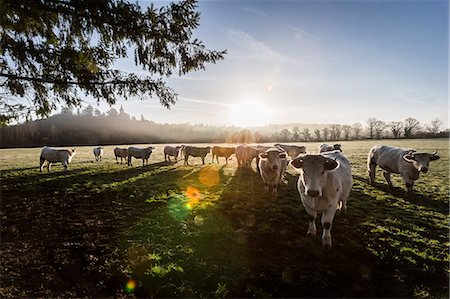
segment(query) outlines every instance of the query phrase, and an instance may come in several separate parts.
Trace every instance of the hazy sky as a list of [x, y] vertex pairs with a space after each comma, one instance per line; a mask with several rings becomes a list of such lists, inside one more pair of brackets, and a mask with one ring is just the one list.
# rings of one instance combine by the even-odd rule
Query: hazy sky
[[[425, 123], [437, 117], [448, 123], [448, 23], [449, 7], [447, 1], [199, 1], [201, 16], [200, 28], [194, 33], [208, 48], [219, 50], [227, 49], [228, 53], [223, 61], [206, 65], [206, 71], [199, 71], [180, 78], [171, 78], [166, 81], [179, 93], [179, 102], [170, 110], [161, 107], [157, 99], [143, 102], [139, 100], [120, 101], [116, 108], [122, 104], [127, 112], [138, 117], [142, 113], [146, 119], [162, 123], [205, 123], [217, 125], [281, 123], [333, 123], [350, 124], [356, 122], [365, 123], [368, 117], [375, 117], [386, 121], [401, 120], [411, 116]], [[129, 60], [118, 63], [117, 67], [127, 70], [137, 70]], [[104, 111], [108, 107], [101, 104], [100, 109]], [[144, 6], [150, 2], [139, 1]]]

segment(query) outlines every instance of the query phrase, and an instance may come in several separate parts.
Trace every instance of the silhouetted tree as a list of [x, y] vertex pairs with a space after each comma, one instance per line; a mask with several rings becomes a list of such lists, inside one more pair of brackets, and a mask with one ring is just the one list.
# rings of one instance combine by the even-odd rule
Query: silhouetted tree
[[360, 134], [363, 128], [363, 125], [360, 123], [355, 123], [352, 125], [352, 129], [354, 133], [354, 137], [355, 139], [359, 139], [360, 138]]
[[295, 126], [293, 129], [293, 131], [292, 138], [294, 142], [296, 142], [300, 141], [300, 131], [298, 127], [299, 126]]
[[384, 121], [378, 120], [377, 121], [374, 128], [375, 132], [375, 135], [377, 139], [380, 139], [382, 137], [382, 133], [383, 133], [386, 127], [386, 123]]
[[107, 111], [106, 114], [111, 117], [115, 117], [119, 115], [118, 111], [114, 108], [113, 107]]
[[[138, 2], [97, 0], [52, 1], [3, 0], [1, 4], [0, 17], [0, 37], [1, 41], [0, 54], [0, 87], [2, 92], [11, 95], [10, 101], [0, 101], [0, 112], [3, 117], [18, 117], [10, 109], [23, 110], [31, 108], [37, 116], [47, 116], [55, 109], [58, 102], [66, 105], [81, 106], [78, 91], [112, 105], [120, 97], [127, 98], [135, 95], [143, 99], [155, 96], [159, 98], [162, 105], [168, 108], [176, 103], [177, 97], [175, 92], [161, 79], [175, 74], [182, 75], [205, 68], [205, 63], [213, 63], [224, 58], [226, 51], [213, 51], [206, 49], [202, 42], [192, 36], [193, 32], [199, 25], [200, 14], [197, 10], [197, 0], [186, 0], [157, 8], [152, 4], [145, 9], [141, 8]], [[129, 53], [133, 53], [135, 64], [149, 73], [149, 76], [139, 76], [112, 68], [117, 60], [125, 58]], [[21, 98], [26, 95], [30, 97], [31, 105], [27, 105]]]
[[372, 139], [374, 138], [375, 132], [375, 128], [377, 124], [378, 120], [375, 118], [369, 118], [367, 121], [367, 133], [369, 134], [369, 138]]
[[440, 131], [444, 124], [444, 122], [437, 118], [434, 118], [428, 126], [428, 123], [425, 127], [428, 133], [429, 132], [432, 136], [437, 135]]
[[306, 128], [302, 130], [301, 134], [303, 137], [304, 141], [308, 142], [309, 140], [310, 142], [311, 136], [309, 128]]
[[403, 122], [399, 121], [389, 121], [391, 122], [387, 123], [387, 127], [389, 128], [392, 133], [393, 137], [396, 139], [400, 138], [401, 133], [403, 128]]
[[93, 116], [94, 114], [94, 110], [92, 106], [90, 105], [89, 105], [83, 110], [83, 114], [87, 116]]
[[285, 129], [282, 129], [280, 133], [282, 137], [283, 140], [281, 141], [289, 141], [290, 139], [291, 133], [288, 129], [284, 128]]
[[342, 128], [344, 134], [344, 138], [345, 140], [349, 140], [350, 136], [350, 131], [351, 133], [352, 127], [349, 125], [343, 125]]
[[420, 122], [414, 118], [411, 118], [411, 117], [404, 120], [404, 134], [405, 138], [409, 138], [412, 137], [415, 132], [420, 129]]
[[329, 132], [330, 132], [328, 128], [326, 127], [327, 128], [323, 128], [322, 131], [322, 136], [324, 141], [327, 141], [328, 140]]
[[316, 140], [319, 141], [321, 140], [321, 131], [320, 129], [316, 129], [315, 128], [314, 133], [316, 137]]

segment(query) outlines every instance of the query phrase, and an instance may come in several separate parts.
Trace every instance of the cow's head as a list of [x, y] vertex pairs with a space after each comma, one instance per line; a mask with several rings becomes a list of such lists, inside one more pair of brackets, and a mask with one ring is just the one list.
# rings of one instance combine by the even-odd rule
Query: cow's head
[[338, 151], [342, 152], [341, 145], [342, 144], [334, 144], [333, 146], [334, 150], [340, 150]]
[[304, 156], [300, 156], [294, 159], [290, 162], [293, 167], [300, 170], [300, 175], [302, 183], [305, 189], [305, 194], [311, 197], [318, 197], [322, 196], [322, 187], [325, 186], [327, 178], [327, 172], [336, 168], [340, 165], [338, 163], [336, 160], [325, 157], [321, 155], [306, 155]]
[[436, 151], [432, 154], [426, 153], [408, 152], [410, 153], [403, 155], [403, 159], [409, 163], [410, 163], [420, 172], [422, 172], [427, 173], [429, 169], [429, 163], [430, 161], [434, 161], [440, 159], [440, 156], [436, 155], [438, 151]]
[[281, 166], [280, 159], [286, 159], [286, 152], [281, 152], [278, 150], [267, 150], [266, 152], [260, 153], [259, 154], [259, 158], [264, 161], [266, 161], [266, 164], [269, 169], [274, 170], [278, 170]]

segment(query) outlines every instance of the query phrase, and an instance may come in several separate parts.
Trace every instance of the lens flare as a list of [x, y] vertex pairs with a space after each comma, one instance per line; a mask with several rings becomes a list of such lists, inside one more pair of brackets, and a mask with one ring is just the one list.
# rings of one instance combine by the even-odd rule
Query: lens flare
[[219, 172], [214, 166], [207, 166], [209, 167], [205, 167], [200, 171], [199, 175], [199, 179], [202, 184], [207, 186], [209, 187], [217, 185], [220, 181]]
[[125, 289], [128, 293], [132, 293], [136, 287], [136, 281], [132, 279], [130, 279], [126, 284]]
[[188, 201], [185, 206], [189, 209], [192, 209], [199, 201], [201, 197], [201, 193], [200, 192], [197, 188], [193, 187], [188, 187], [185, 192], [185, 194], [188, 199]]

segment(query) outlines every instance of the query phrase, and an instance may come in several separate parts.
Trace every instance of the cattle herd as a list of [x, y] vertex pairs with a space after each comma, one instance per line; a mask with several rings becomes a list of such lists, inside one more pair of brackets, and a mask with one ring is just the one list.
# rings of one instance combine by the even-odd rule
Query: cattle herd
[[[212, 146], [202, 147], [182, 145], [174, 147], [165, 145], [164, 152], [164, 158], [166, 162], [171, 162], [171, 156], [177, 162], [179, 156], [184, 157], [184, 164], [188, 165], [189, 157], [199, 157], [204, 165], [207, 154], [212, 154], [212, 164], [215, 158], [219, 164], [219, 157], [224, 157], [226, 165], [230, 157], [235, 154], [239, 169], [250, 168], [253, 160], [264, 184], [265, 192], [275, 198], [282, 183], [284, 174], [289, 164], [300, 172], [297, 187], [302, 202], [309, 216], [308, 235], [316, 235], [316, 228], [315, 221], [318, 214], [322, 213], [321, 220], [323, 229], [322, 238], [322, 245], [331, 247], [331, 229], [334, 216], [337, 210], [346, 210], [346, 205], [352, 186], [351, 164], [343, 154], [340, 144], [331, 145], [323, 144], [319, 147], [319, 154], [307, 154], [305, 146], [277, 144], [273, 146], [259, 146], [240, 145], [236, 147], [230, 147]], [[388, 184], [392, 188], [390, 173], [400, 174], [405, 184], [407, 195], [411, 195], [414, 182], [419, 178], [420, 172], [428, 172], [430, 162], [440, 158], [435, 151], [433, 154], [418, 152], [414, 150], [382, 145], [376, 145], [370, 149], [367, 161], [367, 167], [369, 175], [369, 183], [374, 185], [376, 169], [379, 165]], [[47, 160], [47, 170], [50, 171], [52, 163], [62, 163], [65, 171], [76, 153], [76, 149], [59, 149], [44, 147], [41, 152], [40, 159], [40, 172]], [[141, 159], [143, 166], [148, 165], [149, 158], [155, 148], [151, 146], [144, 148], [133, 147], [123, 148], [115, 147], [114, 154], [117, 163], [122, 163], [124, 158], [127, 162], [128, 166], [132, 166], [132, 158]], [[96, 161], [101, 161], [104, 152], [102, 147], [94, 147], [93, 152]]]

